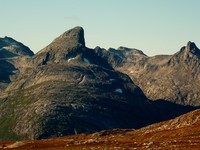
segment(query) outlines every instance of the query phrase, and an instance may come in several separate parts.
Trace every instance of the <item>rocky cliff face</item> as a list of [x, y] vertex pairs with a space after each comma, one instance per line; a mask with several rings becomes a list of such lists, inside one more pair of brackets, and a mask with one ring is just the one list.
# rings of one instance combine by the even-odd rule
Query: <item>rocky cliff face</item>
[[161, 55], [152, 57], [148, 57], [139, 51], [138, 50], [136, 54], [133, 49], [131, 55], [129, 51], [122, 49], [120, 52], [121, 55], [117, 54], [119, 50], [115, 50], [109, 51], [104, 50], [100, 53], [99, 49], [96, 49], [97, 54], [104, 58], [108, 60], [116, 70], [120, 71], [130, 76], [133, 81], [140, 87], [148, 98], [152, 100], [163, 99], [179, 104], [183, 105], [200, 106], [200, 100], [199, 102], [200, 95], [199, 91], [200, 77], [199, 75], [200, 71], [199, 67], [200, 61], [200, 51], [194, 43], [188, 42], [187, 46], [183, 47], [180, 51], [173, 55]]
[[[140, 74], [150, 70], [149, 75], [163, 66], [171, 67], [171, 56], [160, 56], [152, 58], [147, 57], [142, 51], [138, 50], [121, 47], [117, 50], [113, 49], [107, 51], [98, 47], [94, 50], [90, 49], [85, 46], [84, 32], [81, 27], [75, 27], [58, 37], [50, 44], [32, 57], [28, 56], [19, 56], [5, 61], [11, 64], [12, 69], [16, 71], [6, 75], [6, 77], [9, 81], [0, 94], [0, 140], [25, 139], [39, 139], [81, 133], [90, 133], [106, 129], [121, 128], [139, 128], [157, 122], [170, 119], [189, 111], [195, 108], [178, 105], [164, 100], [152, 101], [146, 98], [141, 89], [132, 82], [137, 81], [136, 83], [140, 83], [139, 79], [150, 82], [154, 80]], [[127, 75], [118, 71], [125, 72], [131, 76], [133, 80]], [[140, 76], [140, 77], [133, 76], [133, 74]], [[134, 71], [131, 73], [126, 71]]]

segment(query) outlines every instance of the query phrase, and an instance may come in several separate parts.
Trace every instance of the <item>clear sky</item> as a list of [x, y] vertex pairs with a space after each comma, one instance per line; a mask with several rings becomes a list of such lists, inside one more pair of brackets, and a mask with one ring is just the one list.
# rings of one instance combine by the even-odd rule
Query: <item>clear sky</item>
[[55, 38], [67, 30], [77, 26], [82, 26], [85, 31], [86, 46], [92, 48], [99, 46], [107, 49], [108, 47], [118, 48], [119, 46], [123, 46], [140, 49], [145, 53], [150, 56], [158, 54], [172, 54], [176, 52], [189, 41], [194, 41], [200, 48], [200, 0], [0, 0], [0, 37], [9, 36], [23, 43], [36, 53], [38, 51], [45, 47]]

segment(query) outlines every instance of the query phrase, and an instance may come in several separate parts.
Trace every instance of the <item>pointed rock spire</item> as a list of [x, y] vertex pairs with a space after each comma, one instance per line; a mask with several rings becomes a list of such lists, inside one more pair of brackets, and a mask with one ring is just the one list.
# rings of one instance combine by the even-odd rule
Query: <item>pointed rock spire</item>
[[85, 47], [84, 31], [82, 27], [76, 26], [78, 27], [76, 27], [65, 32], [61, 35], [58, 37], [51, 43], [45, 48], [42, 50], [40, 51], [46, 51], [46, 52], [54, 50], [52, 51], [62, 51], [73, 48], [78, 47]]
[[37, 53], [35, 57], [35, 61], [33, 61], [37, 64], [45, 64], [49, 61], [52, 61], [57, 63], [62, 61], [64, 60], [65, 62], [69, 55], [70, 56], [76, 56], [78, 52], [79, 53], [83, 48], [84, 50], [85, 46], [84, 31], [82, 27], [77, 26], [77, 27], [71, 29], [65, 32], [61, 35], [55, 39], [55, 40], [46, 47]]
[[56, 42], [62, 42], [63, 40], [63, 44], [66, 44], [71, 47], [79, 45], [81, 45], [85, 47], [84, 31], [82, 27], [77, 26], [77, 27], [74, 28], [67, 31], [53, 41]]
[[194, 42], [189, 41], [184, 49], [184, 54], [185, 58], [192, 57], [192, 55], [195, 55], [199, 57], [200, 55], [200, 51]]
[[187, 43], [186, 49], [185, 47], [186, 51], [186, 52], [190, 52], [195, 53], [196, 49], [197, 51], [198, 49], [195, 43], [190, 41]]

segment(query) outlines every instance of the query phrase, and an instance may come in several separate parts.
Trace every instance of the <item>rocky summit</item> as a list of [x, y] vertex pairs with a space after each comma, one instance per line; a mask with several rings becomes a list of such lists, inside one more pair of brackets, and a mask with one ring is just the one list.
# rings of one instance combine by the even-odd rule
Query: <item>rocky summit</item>
[[[198, 74], [199, 49], [191, 43], [173, 56], [161, 56], [149, 57], [140, 50], [127, 48], [122, 46], [117, 49], [110, 48], [109, 51], [99, 47], [92, 49], [86, 47], [84, 36], [84, 31], [82, 27], [77, 27], [65, 32], [46, 47], [34, 55], [27, 47], [13, 40], [6, 40], [6, 46], [4, 40], [1, 40], [3, 50], [7, 47], [13, 47], [8, 51], [14, 55], [6, 55], [7, 51], [0, 51], [2, 56], [0, 66], [1, 73], [0, 80], [0, 140], [35, 139], [41, 139], [81, 133], [91, 133], [107, 129], [124, 128], [132, 128], [137, 129], [154, 123], [173, 118], [197, 108], [199, 105], [198, 99], [199, 95], [198, 90], [194, 91], [193, 86], [198, 84]], [[187, 50], [188, 56], [185, 55]]]
[[35, 57], [34, 58], [34, 62], [37, 64], [44, 64], [48, 62], [49, 61], [58, 63], [62, 61], [66, 62], [66, 60], [73, 59], [77, 54], [81, 52], [80, 50], [85, 48], [85, 46], [84, 31], [82, 27], [76, 27], [72, 29], [68, 31], [67, 31], [58, 37], [50, 44], [46, 47], [37, 53]]

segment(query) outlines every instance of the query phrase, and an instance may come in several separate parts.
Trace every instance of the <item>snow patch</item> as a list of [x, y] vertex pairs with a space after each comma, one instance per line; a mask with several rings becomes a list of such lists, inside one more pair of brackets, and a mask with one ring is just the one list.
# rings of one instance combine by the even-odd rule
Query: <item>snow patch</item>
[[71, 104], [71, 106], [73, 109], [77, 109], [79, 106], [76, 104]]
[[7, 50], [11, 49], [7, 46], [3, 47], [1, 48]]
[[77, 131], [74, 127], [74, 133], [77, 134], [79, 133]]
[[19, 70], [13, 70], [12, 73], [16, 74], [18, 71]]
[[67, 60], [69, 62], [75, 59], [75, 57], [72, 57]]
[[117, 90], [116, 88], [114, 92], [119, 93], [123, 93], [122, 89], [118, 88]]
[[83, 58], [84, 62], [88, 64], [90, 64], [90, 62], [87, 58]]
[[9, 47], [3, 46], [5, 47], [0, 48], [0, 51], [6, 49], [4, 50], [9, 50]]
[[108, 79], [111, 81], [115, 81], [117, 79], [110, 78], [112, 79]]

